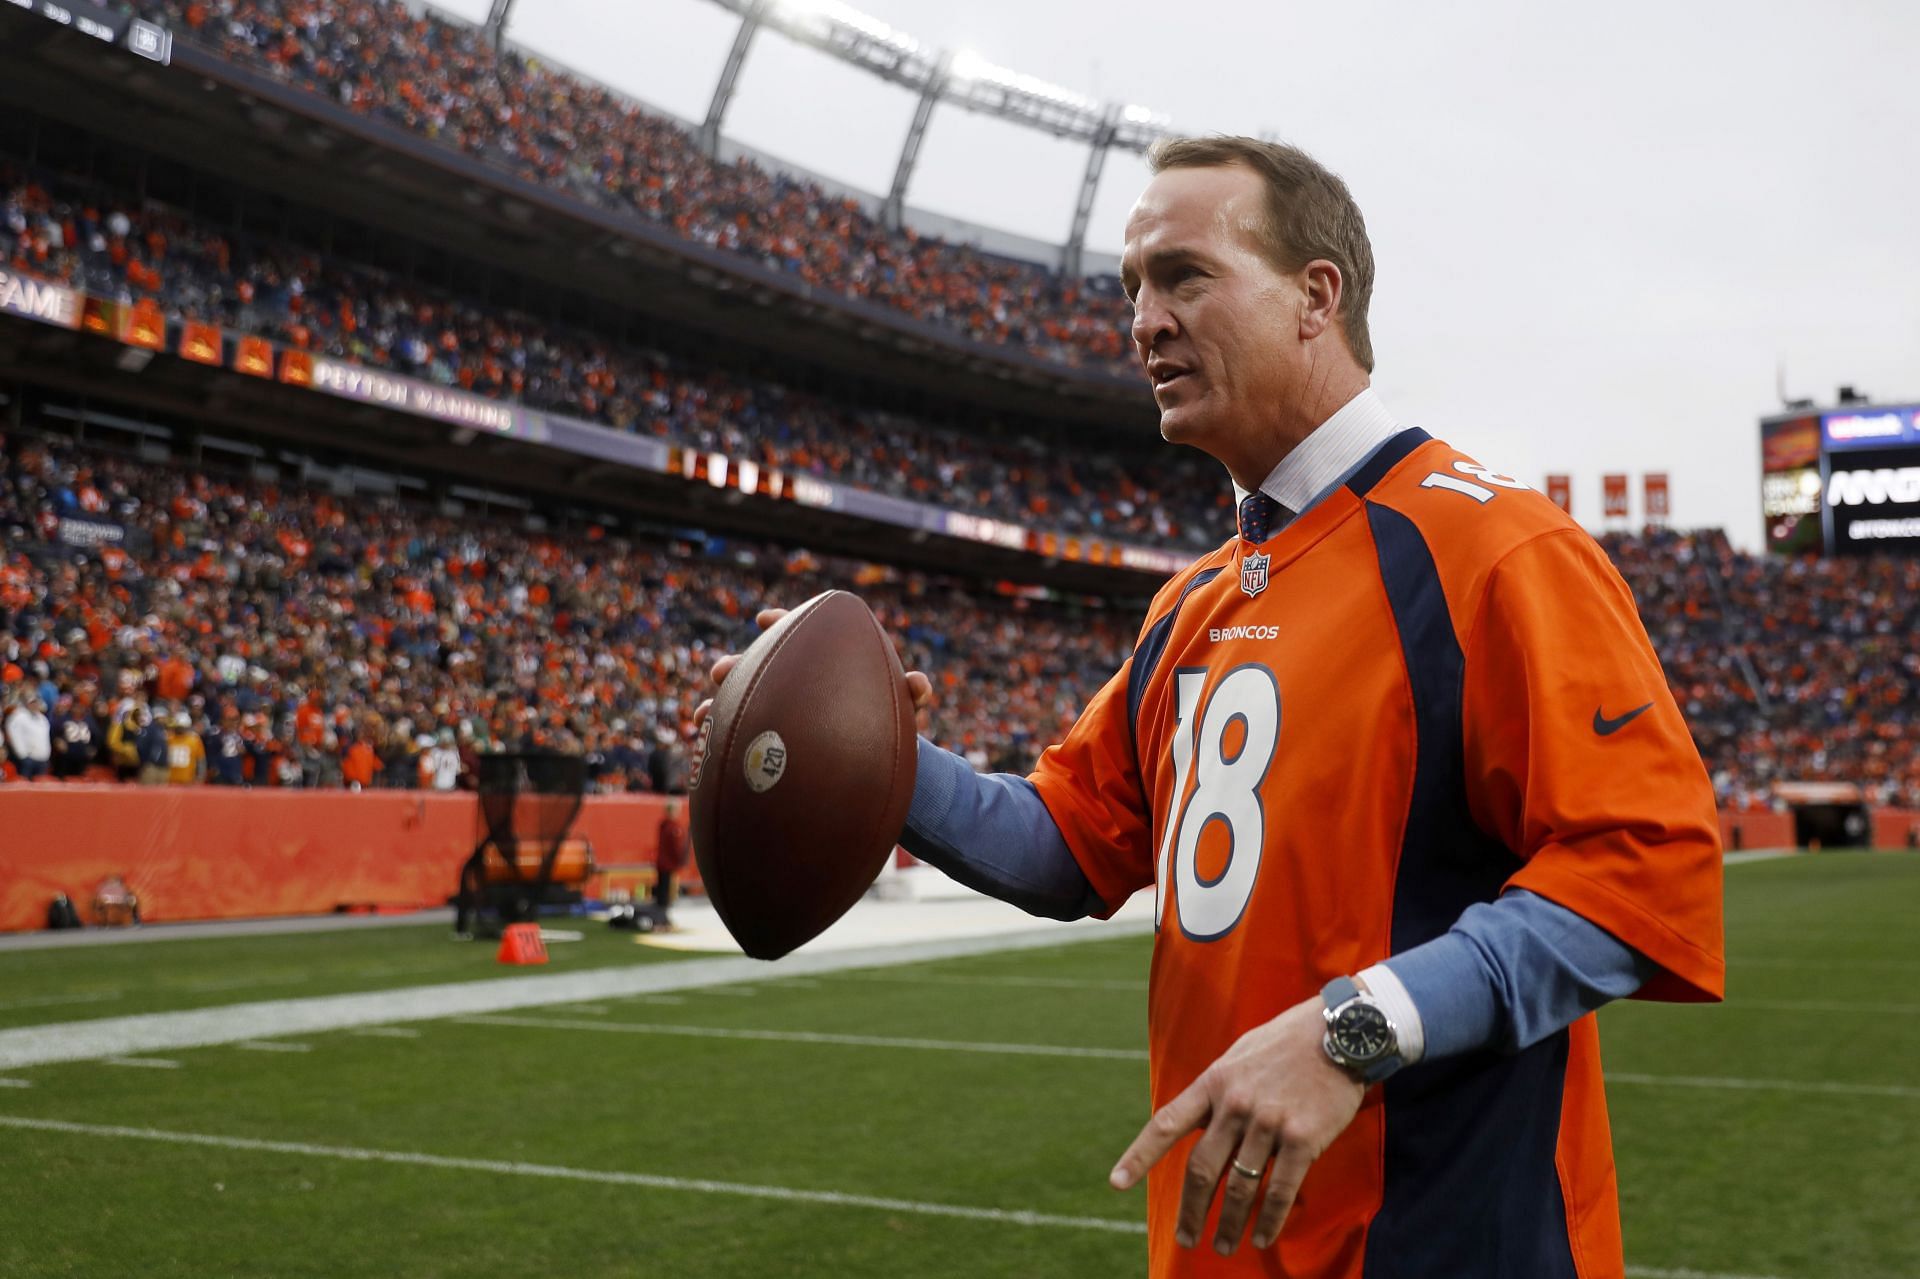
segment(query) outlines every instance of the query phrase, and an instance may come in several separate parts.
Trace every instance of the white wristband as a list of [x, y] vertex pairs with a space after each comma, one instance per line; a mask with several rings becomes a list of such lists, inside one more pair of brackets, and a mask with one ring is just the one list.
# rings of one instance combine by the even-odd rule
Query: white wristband
[[1420, 1061], [1424, 1054], [1424, 1030], [1419, 1011], [1399, 978], [1384, 964], [1376, 964], [1357, 974], [1357, 979], [1375, 999], [1397, 1032], [1399, 1055], [1406, 1066]]

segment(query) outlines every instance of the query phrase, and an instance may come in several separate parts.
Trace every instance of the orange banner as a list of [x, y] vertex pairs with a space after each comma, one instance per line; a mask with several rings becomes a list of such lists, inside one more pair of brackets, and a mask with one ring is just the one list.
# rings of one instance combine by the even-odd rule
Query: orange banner
[[[477, 801], [471, 793], [292, 791], [37, 784], [8, 786], [0, 796], [0, 828], [6, 831], [5, 867], [0, 874], [0, 931], [39, 929], [53, 894], [65, 891], [86, 917], [95, 886], [108, 875], [122, 874], [140, 898], [142, 918], [150, 922], [327, 913], [343, 906], [423, 906], [443, 904], [456, 888], [459, 868], [479, 841]], [[601, 866], [652, 863], [665, 796], [588, 796], [572, 834], [590, 840]]]
[[207, 365], [220, 366], [223, 361], [223, 341], [221, 331], [217, 326], [198, 322], [186, 322], [183, 326], [178, 353], [185, 359]]
[[1670, 497], [1669, 478], [1666, 473], [1646, 473], [1644, 477], [1644, 510], [1647, 521], [1651, 523], [1663, 523], [1670, 517]]
[[238, 342], [234, 365], [235, 370], [252, 376], [270, 378], [273, 374], [273, 351], [267, 340], [256, 337], [243, 337]]
[[1628, 515], [1628, 476], [1624, 474], [1608, 474], [1603, 476], [1603, 514], [1607, 519], [1625, 519]]

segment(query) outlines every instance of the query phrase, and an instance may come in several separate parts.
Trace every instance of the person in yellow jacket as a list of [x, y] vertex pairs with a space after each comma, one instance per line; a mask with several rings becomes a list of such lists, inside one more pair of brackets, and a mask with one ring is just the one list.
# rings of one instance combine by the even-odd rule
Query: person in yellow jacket
[[198, 734], [193, 731], [191, 714], [181, 709], [173, 716], [167, 740], [168, 785], [189, 785], [205, 782], [207, 767], [204, 743]]

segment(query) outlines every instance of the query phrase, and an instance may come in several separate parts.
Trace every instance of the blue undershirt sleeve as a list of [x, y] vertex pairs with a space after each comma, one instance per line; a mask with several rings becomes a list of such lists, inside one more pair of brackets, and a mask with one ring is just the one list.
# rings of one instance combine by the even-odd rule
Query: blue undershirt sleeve
[[1525, 890], [1512, 890], [1495, 901], [1470, 907], [1446, 934], [1386, 960], [1386, 965], [1405, 987], [1419, 1015], [1425, 1041], [1424, 1059], [1435, 1059], [1482, 1048], [1514, 1052], [1540, 1041], [1605, 1003], [1633, 994], [1658, 970], [1658, 966], [1578, 914]]
[[966, 760], [921, 738], [918, 747], [916, 786], [901, 846], [964, 885], [1006, 901], [1034, 915], [1063, 920], [1079, 919], [1104, 908], [1035, 787], [1025, 778], [1009, 774], [977, 774]]

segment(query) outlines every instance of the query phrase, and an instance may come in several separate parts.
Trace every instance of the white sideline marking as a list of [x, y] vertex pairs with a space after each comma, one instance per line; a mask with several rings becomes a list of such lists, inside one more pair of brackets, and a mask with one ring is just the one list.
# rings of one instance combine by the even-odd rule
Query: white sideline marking
[[591, 1000], [714, 988], [734, 984], [1004, 952], [1049, 948], [1150, 933], [1151, 920], [1127, 920], [1024, 929], [1012, 932], [794, 954], [774, 965], [742, 957], [682, 960], [641, 966], [487, 979], [355, 994], [243, 1003], [221, 1007], [0, 1030], [0, 1070], [166, 1049], [204, 1047], [260, 1037], [302, 1035], [372, 1025], [501, 1012]]
[[312, 1051], [312, 1044], [277, 1041], [238, 1041], [231, 1046], [240, 1050], [277, 1053], [306, 1053]]
[[118, 1066], [158, 1069], [179, 1069], [182, 1064], [177, 1061], [165, 1059], [124, 1056], [113, 1056], [101, 1059], [102, 1064]]
[[502, 1174], [849, 1207], [1029, 1226], [1145, 1234], [1145, 1222], [1099, 1217], [1078, 1217], [824, 1191], [629, 1172], [583, 1169], [540, 1164], [433, 1155], [425, 1153], [311, 1144], [20, 1117], [0, 1116], [0, 1126], [99, 1137], [113, 1137], [187, 1145]]
[[9, 1009], [109, 1001], [123, 998], [123, 992], [116, 990], [104, 992], [26, 997], [0, 1002], [0, 1009]]
[[33, 1086], [31, 1081], [23, 1079], [0, 1077], [0, 1087], [9, 1088], [29, 1088]]
[[347, 1033], [364, 1037], [399, 1039], [417, 1039], [421, 1037], [421, 1031], [412, 1028], [383, 1026], [369, 1026], [350, 1029]]
[[708, 1038], [737, 1039], [1006, 1055], [1087, 1058], [1146, 1062], [1148, 1054], [1143, 1050], [1033, 1044], [1017, 1044], [872, 1036], [814, 1032], [722, 1028], [685, 1025], [579, 1021], [547, 1017], [477, 1016], [458, 1019], [467, 1024], [549, 1029], [566, 1029]]
[[1753, 1090], [1920, 1099], [1920, 1087], [1818, 1081], [1655, 1075], [1606, 1071], [1603, 1076], [1607, 1084], [1641, 1085], [1733, 1090]]
[[1136, 993], [1143, 993], [1148, 989], [1145, 981], [978, 975], [922, 975], [886, 972], [860, 972], [841, 975], [844, 979], [868, 982], [962, 986], [995, 986], [1049, 989], [1096, 990]]
[[[1723, 864], [1731, 866], [1798, 855], [1798, 850], [1793, 848], [1730, 851], [1723, 854]], [[1688, 1272], [1671, 1272], [1677, 1274], [1683, 1274]]]

